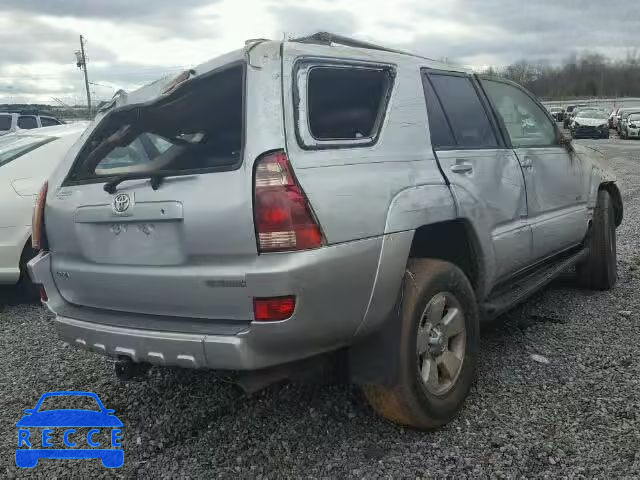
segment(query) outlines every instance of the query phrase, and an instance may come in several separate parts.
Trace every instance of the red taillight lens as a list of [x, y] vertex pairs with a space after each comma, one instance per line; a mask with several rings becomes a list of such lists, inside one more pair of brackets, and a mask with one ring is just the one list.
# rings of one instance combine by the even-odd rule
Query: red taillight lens
[[39, 289], [39, 293], [41, 301], [46, 302], [48, 301], [48, 296], [44, 287], [40, 285]]
[[32, 223], [32, 248], [37, 251], [41, 250], [44, 246], [44, 213], [46, 200], [48, 189], [48, 182], [45, 182], [42, 187], [38, 195], [33, 212]]
[[279, 151], [265, 155], [257, 161], [255, 173], [255, 202], [254, 206], [255, 224], [258, 237], [259, 251], [266, 252], [309, 249], [320, 247], [323, 241], [320, 228], [313, 215], [309, 204], [301, 188], [294, 177], [285, 152]]
[[263, 298], [254, 298], [254, 317], [256, 321], [273, 321], [284, 320], [292, 316], [295, 306], [295, 296], [287, 296], [285, 297]]

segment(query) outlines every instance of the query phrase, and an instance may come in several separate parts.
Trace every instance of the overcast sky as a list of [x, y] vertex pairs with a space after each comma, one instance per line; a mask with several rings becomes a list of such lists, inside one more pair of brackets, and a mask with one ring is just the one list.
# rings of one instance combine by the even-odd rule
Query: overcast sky
[[468, 66], [503, 65], [522, 59], [557, 62], [571, 54], [588, 50], [619, 58], [631, 51], [640, 28], [640, 3], [585, 0], [398, 0], [279, 0], [0, 0], [0, 103], [37, 102], [53, 103], [52, 96], [68, 103], [85, 103], [84, 85], [80, 70], [76, 69], [74, 53], [79, 47], [78, 35], [86, 35], [90, 86], [97, 99], [109, 99], [117, 88], [132, 89], [166, 74], [172, 74], [242, 45], [247, 38], [282, 38], [283, 34], [293, 35], [325, 30], [412, 50], [432, 58], [445, 58]]

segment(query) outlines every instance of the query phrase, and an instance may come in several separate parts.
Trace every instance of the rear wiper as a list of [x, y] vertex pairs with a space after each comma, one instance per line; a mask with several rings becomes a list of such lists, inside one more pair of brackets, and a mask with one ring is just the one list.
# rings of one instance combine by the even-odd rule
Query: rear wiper
[[133, 173], [119, 176], [105, 183], [103, 187], [104, 191], [111, 194], [116, 193], [116, 188], [120, 183], [129, 180], [149, 178], [153, 190], [157, 190], [165, 177], [175, 175], [177, 172], [167, 171], [162, 172], [147, 172]]

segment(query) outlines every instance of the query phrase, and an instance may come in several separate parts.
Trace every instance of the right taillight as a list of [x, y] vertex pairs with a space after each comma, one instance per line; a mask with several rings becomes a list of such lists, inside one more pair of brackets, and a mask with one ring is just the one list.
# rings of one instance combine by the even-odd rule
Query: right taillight
[[32, 222], [32, 248], [37, 251], [43, 249], [45, 245], [44, 238], [44, 213], [46, 200], [48, 189], [48, 182], [45, 182], [42, 187], [37, 197], [33, 213]]
[[258, 159], [256, 163], [254, 181], [255, 189], [254, 193], [255, 197], [254, 208], [255, 226], [258, 237], [259, 252], [268, 252], [310, 249], [320, 247], [324, 241], [318, 224], [314, 217], [307, 199], [302, 189], [296, 180], [285, 152], [277, 151], [265, 155]]

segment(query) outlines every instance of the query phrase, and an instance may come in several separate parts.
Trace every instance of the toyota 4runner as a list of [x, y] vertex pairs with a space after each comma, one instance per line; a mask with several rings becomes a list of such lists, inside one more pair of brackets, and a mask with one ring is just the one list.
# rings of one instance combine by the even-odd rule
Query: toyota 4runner
[[261, 373], [335, 351], [345, 354], [351, 379], [362, 386], [373, 408], [389, 420], [419, 428], [434, 428], [450, 420], [461, 407], [471, 385], [478, 357], [479, 322], [498, 316], [574, 265], [581, 285], [597, 289], [610, 289], [616, 281], [616, 228], [622, 220], [621, 194], [598, 154], [563, 137], [545, 108], [528, 91], [506, 80], [479, 75], [414, 55], [328, 33], [287, 41], [248, 41], [246, 47], [187, 71], [175, 79], [158, 81], [130, 94], [120, 92], [100, 113], [41, 191], [34, 214], [33, 243], [42, 252], [28, 264], [34, 282], [42, 286], [43, 301], [53, 311], [60, 336], [72, 344], [137, 364], [150, 364]]

